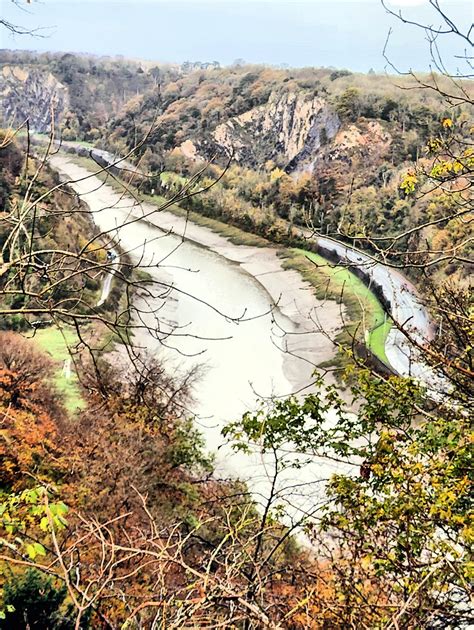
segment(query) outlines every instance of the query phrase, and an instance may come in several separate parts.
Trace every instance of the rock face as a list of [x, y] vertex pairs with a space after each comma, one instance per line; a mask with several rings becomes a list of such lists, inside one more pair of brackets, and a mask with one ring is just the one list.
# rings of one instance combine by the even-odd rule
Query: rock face
[[340, 126], [338, 117], [325, 100], [302, 93], [298, 94], [292, 92], [284, 94], [272, 94], [266, 104], [256, 107], [217, 126], [213, 133], [213, 139], [218, 146], [233, 154], [236, 161], [248, 165], [262, 164], [268, 160], [274, 160], [289, 171], [312, 170], [320, 149], [335, 136]]
[[36, 68], [27, 69], [23, 67], [8, 65], [3, 65], [0, 74], [0, 124], [5, 125], [19, 125], [29, 118], [30, 130], [38, 132], [48, 132], [51, 127], [52, 112], [56, 126], [69, 106], [68, 89], [62, 84], [49, 72]]
[[365, 149], [368, 154], [372, 151], [374, 147], [380, 147], [383, 149], [387, 149], [392, 141], [392, 137], [382, 126], [379, 121], [370, 121], [365, 124], [366, 129], [362, 129], [354, 124], [342, 130], [336, 135], [334, 144], [342, 151], [348, 151], [355, 148]]
[[393, 139], [391, 134], [377, 121], [359, 120], [357, 124], [346, 125], [340, 129], [327, 149], [324, 158], [324, 164], [332, 169], [333, 173], [338, 172], [349, 177], [353, 173], [358, 173], [359, 177], [365, 172], [369, 173], [378, 167], [376, 166], [387, 159]]

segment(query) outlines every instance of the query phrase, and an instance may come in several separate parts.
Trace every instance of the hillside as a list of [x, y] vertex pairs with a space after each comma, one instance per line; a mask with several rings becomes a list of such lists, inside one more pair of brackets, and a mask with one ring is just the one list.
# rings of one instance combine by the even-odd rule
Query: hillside
[[138, 62], [114, 60], [109, 58], [100, 59], [90, 56], [46, 53], [42, 54], [3, 50], [0, 54], [0, 124], [23, 124], [28, 117], [32, 131], [49, 132], [51, 124], [51, 106], [53, 106], [55, 124], [61, 127], [64, 139], [97, 140], [106, 124], [116, 115], [130, 98], [152, 87], [156, 83], [152, 73], [145, 73]]
[[[416, 265], [409, 265], [406, 252], [419, 252], [420, 260], [431, 260], [433, 251], [457, 252], [462, 242], [459, 220], [440, 222], [442, 216], [450, 217], [449, 204], [454, 201], [433, 184], [431, 173], [434, 163], [427, 145], [442, 146], [448, 139], [450, 129], [443, 128], [442, 120], [452, 120], [455, 135], [465, 146], [469, 141], [469, 118], [473, 108], [468, 104], [448, 109], [438, 93], [416, 88], [408, 78], [396, 79], [408, 90], [400, 91], [393, 77], [355, 74], [321, 69], [283, 70], [264, 67], [243, 66], [192, 72], [132, 100], [108, 128], [107, 146], [119, 154], [130, 151], [143, 137], [147, 140], [135, 150], [142, 169], [152, 175], [167, 171], [163, 192], [176, 192], [185, 177], [191, 176], [211, 160], [216, 165], [207, 169], [207, 176], [216, 179], [222, 175], [222, 168], [231, 157], [230, 165], [219, 184], [204, 196], [191, 198], [192, 209], [272, 238], [283, 240], [286, 226], [279, 224], [280, 219], [304, 226], [310, 224], [317, 232], [354, 243], [374, 254], [382, 249], [384, 259], [406, 269], [417, 280]], [[442, 275], [457, 274], [465, 278], [469, 270], [453, 261], [435, 265]], [[417, 171], [417, 190], [407, 190], [404, 183], [406, 177]], [[420, 225], [432, 221], [434, 225], [418, 230]], [[459, 203], [464, 204], [466, 199], [461, 192]], [[471, 166], [463, 165], [468, 175]]]
[[[223, 69], [193, 72], [157, 88], [129, 103], [124, 114], [111, 124], [111, 140], [125, 139], [129, 146], [131, 129], [140, 138], [153, 124], [156, 129], [149, 139], [148, 146], [155, 152], [179, 147], [186, 154], [209, 157], [216, 148], [233, 150], [236, 162], [244, 166], [262, 169], [268, 160], [289, 172], [312, 169], [315, 163], [324, 159], [330, 151], [337, 132], [365, 120], [377, 120], [390, 139], [403, 129], [405, 143], [388, 153], [388, 160], [396, 164], [407, 158], [416, 156], [416, 151], [434, 129], [440, 114], [439, 101], [411, 96], [404, 99], [395, 96], [395, 87], [389, 77], [353, 75], [347, 72], [333, 72], [324, 69], [280, 70], [264, 67], [243, 66]], [[369, 144], [366, 139], [352, 145]], [[340, 136], [335, 145], [343, 144]]]
[[93, 237], [97, 231], [84, 205], [66, 189], [58, 189], [58, 175], [32, 157], [26, 161], [24, 147], [4, 131], [0, 130], [0, 307], [3, 311], [0, 321], [0, 330], [19, 330], [33, 332], [35, 328], [56, 322], [65, 322], [68, 312], [75, 314], [80, 318], [94, 308], [99, 298], [104, 265], [106, 258], [103, 239]]
[[[133, 150], [142, 171], [150, 175], [148, 190], [155, 189], [168, 196], [210, 160], [215, 164], [205, 172], [210, 180], [218, 178], [230, 157], [230, 166], [219, 185], [202, 197], [189, 200], [191, 209], [281, 242], [287, 229], [281, 220], [304, 226], [310, 224], [317, 232], [351, 242], [374, 254], [382, 249], [384, 258], [404, 268], [417, 280], [417, 264], [408, 265], [407, 252], [420, 252], [420, 260], [432, 260], [432, 251], [458, 252], [463, 242], [457, 220], [439, 221], [449, 215], [450, 202], [440, 189], [430, 186], [430, 169], [434, 166], [427, 147], [430, 142], [446, 141], [442, 120], [453, 120], [457, 136], [467, 138], [472, 107], [468, 102], [449, 109], [438, 92], [416, 88], [412, 79], [318, 68], [292, 69], [239, 65], [223, 68], [215, 64], [156, 65], [132, 61], [59, 54], [1, 53], [0, 96], [4, 120], [21, 124], [28, 115], [32, 130], [45, 132], [49, 127], [53, 102], [55, 120], [63, 140], [86, 140], [121, 155]], [[450, 261], [446, 256], [435, 268], [443, 276], [454, 274], [465, 279], [471, 270], [456, 263], [456, 256]], [[408, 174], [417, 171], [418, 191], [408, 191], [403, 184]], [[417, 229], [428, 219], [434, 226]]]

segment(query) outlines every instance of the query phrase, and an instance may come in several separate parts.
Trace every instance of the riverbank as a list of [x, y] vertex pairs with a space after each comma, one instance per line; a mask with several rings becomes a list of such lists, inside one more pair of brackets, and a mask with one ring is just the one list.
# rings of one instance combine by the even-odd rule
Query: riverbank
[[[208, 249], [227, 260], [237, 264], [264, 287], [270, 298], [268, 306], [273, 306], [283, 317], [280, 322], [284, 339], [284, 351], [290, 356], [295, 355], [314, 368], [318, 364], [329, 361], [335, 356], [336, 348], [332, 340], [343, 327], [343, 317], [340, 305], [334, 300], [316, 298], [311, 284], [303, 279], [297, 271], [285, 268], [278, 249], [269, 245], [264, 239], [248, 234], [249, 244], [236, 244], [232, 240], [242, 231], [232, 228], [234, 234], [219, 234], [213, 228], [218, 221], [206, 220], [206, 227], [190, 221], [187, 212], [180, 216], [169, 210], [157, 212], [159, 206], [146, 201], [138, 203], [123, 193], [110, 185], [110, 176], [105, 184], [82, 165], [68, 156], [56, 155], [51, 158], [51, 166], [72, 180], [80, 180], [87, 177], [86, 181], [80, 181], [72, 186], [82, 197], [90, 207], [93, 214], [101, 212], [105, 208], [117, 210], [126, 210], [128, 214], [161, 229], [164, 233], [171, 233]], [[298, 388], [309, 385], [311, 378], [307, 376], [302, 383], [300, 370], [289, 364], [287, 372], [291, 383]], [[285, 317], [293, 324], [295, 330], [285, 330]], [[90, 191], [95, 188], [97, 192], [93, 197]]]
[[[340, 306], [338, 316], [343, 324], [338, 333], [332, 328], [322, 331], [331, 333], [334, 347], [333, 356], [318, 363], [325, 367], [340, 367], [344, 362], [342, 354], [334, 355], [339, 344], [350, 348], [355, 338], [366, 344], [369, 350], [385, 365], [389, 365], [385, 350], [385, 345], [391, 325], [380, 302], [367, 286], [354, 274], [345, 268], [331, 263], [309, 250], [279, 246], [259, 236], [212, 218], [182, 208], [176, 204], [171, 204], [166, 211], [191, 223], [205, 228], [227, 239], [234, 245], [272, 249], [278, 252], [277, 256], [283, 260], [281, 267], [284, 270], [294, 270], [307, 282], [312, 286], [317, 298], [324, 303], [332, 301], [343, 304], [343, 313]], [[99, 170], [99, 166], [89, 157], [68, 154], [68, 158], [74, 163], [92, 172]], [[109, 185], [118, 193], [123, 194], [124, 184], [104, 171], [97, 175], [100, 180]], [[134, 188], [133, 192], [142, 203], [151, 203], [160, 206], [168, 201], [163, 197], [138, 193]], [[274, 287], [274, 282], [262, 281], [274, 300], [279, 299], [278, 287]], [[264, 261], [265, 272], [278, 273], [278, 265], [268, 270], [268, 261]], [[247, 260], [236, 257], [237, 262], [244, 264]], [[197, 241], [205, 246], [209, 246], [208, 242]], [[260, 277], [259, 269], [254, 269], [255, 273]], [[222, 252], [225, 257], [229, 252]]]
[[[338, 367], [342, 360], [334, 359], [337, 345], [353, 345], [367, 353], [361, 345], [368, 345], [368, 361], [383, 373], [395, 372], [403, 376], [413, 376], [434, 392], [439, 385], [439, 379], [423, 362], [420, 349], [434, 336], [429, 316], [414, 286], [399, 272], [373, 260], [369, 255], [336, 240], [325, 237], [313, 239], [313, 235], [302, 232], [300, 237], [310, 243], [310, 249], [324, 255], [327, 284], [329, 270], [331, 281], [337, 285], [340, 268], [362, 280], [365, 287], [362, 291], [373, 294], [378, 303], [360, 299], [360, 288], [349, 292], [347, 288], [358, 286], [354, 278], [343, 283], [345, 290], [339, 294], [345, 308], [335, 307], [334, 293], [326, 292], [324, 301], [319, 300], [318, 310], [308, 311], [308, 301], [303, 299], [296, 288], [297, 300], [288, 287], [298, 287], [302, 280], [299, 272], [289, 280], [289, 286], [275, 279], [285, 269], [275, 259], [284, 248], [260, 247], [262, 238], [171, 205], [166, 212], [157, 212], [157, 206], [142, 195], [138, 197], [134, 194], [134, 213], [139, 208], [140, 218], [149, 221], [149, 216], [160, 216], [159, 229], [182, 235], [183, 239], [198, 243], [239, 264], [263, 285], [283, 315], [296, 325], [296, 331], [282, 331], [287, 354], [321, 367]], [[217, 230], [224, 232], [229, 229], [237, 230], [233, 235], [234, 239], [258, 239], [258, 246], [241, 247], [220, 235]], [[307, 350], [313, 343], [300, 342], [305, 335], [319, 333], [320, 338], [317, 345], [326, 350], [316, 353]], [[114, 188], [108, 187], [120, 199], [124, 198], [123, 183], [104, 173], [100, 176], [113, 182]], [[314, 286], [321, 285], [321, 277], [313, 285], [303, 284], [303, 291], [314, 293]], [[389, 318], [382, 319], [382, 304], [397, 325], [392, 327]], [[153, 197], [153, 201], [160, 206], [167, 201], [161, 197]], [[406, 325], [410, 329], [412, 342], [402, 330]], [[290, 369], [289, 376], [292, 383], [298, 382]], [[196, 222], [204, 220], [208, 224], [205, 229]], [[90, 171], [84, 169], [81, 177], [90, 176]], [[210, 221], [217, 232], [210, 231]], [[96, 178], [98, 188], [102, 179]], [[298, 302], [302, 302], [303, 310], [299, 308]], [[306, 250], [302, 256], [308, 258]], [[326, 314], [332, 310], [333, 316]]]
[[362, 338], [369, 351], [388, 367], [389, 362], [385, 352], [385, 347], [392, 324], [381, 303], [365, 283], [345, 266], [332, 263], [322, 256], [313, 252], [299, 248], [291, 248], [283, 255], [285, 259], [284, 265], [297, 270], [307, 280], [312, 284], [319, 299], [332, 299], [345, 304], [350, 319], [344, 323], [344, 328], [337, 336], [335, 341], [343, 346], [350, 347], [354, 339]]

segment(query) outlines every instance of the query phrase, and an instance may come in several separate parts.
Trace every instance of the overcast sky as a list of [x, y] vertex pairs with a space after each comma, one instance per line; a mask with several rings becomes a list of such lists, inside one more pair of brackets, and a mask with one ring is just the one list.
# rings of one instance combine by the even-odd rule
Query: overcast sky
[[[247, 61], [296, 66], [331, 66], [366, 72], [371, 68], [382, 70], [385, 65], [382, 52], [389, 28], [393, 28], [389, 49], [391, 60], [403, 69], [428, 70], [427, 44], [422, 31], [399, 23], [384, 10], [379, 0], [291, 0], [216, 0], [212, 1], [190, 0], [131, 0], [127, 2], [108, 0], [43, 0], [27, 5], [27, 12], [20, 10], [9, 0], [0, 0], [3, 19], [28, 28], [42, 27], [43, 38], [10, 35], [4, 29], [0, 31], [0, 48], [84, 52], [106, 55], [116, 55], [160, 61], [182, 62], [186, 60], [217, 61], [227, 65], [239, 57]], [[402, 8], [406, 16], [436, 25], [440, 24], [427, 0], [393, 0], [390, 5], [396, 10]], [[440, 0], [447, 13], [464, 28], [472, 21], [472, 3], [468, 0], [458, 1]], [[445, 59], [462, 52], [462, 47], [446, 41], [442, 48]]]

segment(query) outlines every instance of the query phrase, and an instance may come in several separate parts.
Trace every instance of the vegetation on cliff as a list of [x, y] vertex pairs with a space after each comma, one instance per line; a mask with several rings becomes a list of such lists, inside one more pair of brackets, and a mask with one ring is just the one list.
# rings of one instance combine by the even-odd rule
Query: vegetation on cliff
[[[442, 275], [466, 276], [471, 270], [456, 261], [462, 243], [460, 218], [448, 208], [456, 199], [418, 177], [417, 194], [404, 184], [416, 168], [416, 161], [429, 171], [435, 146], [442, 146], [453, 133], [467, 146], [470, 141], [469, 121], [473, 104], [459, 98], [453, 109], [442, 97], [451, 86], [445, 76], [436, 77], [438, 91], [424, 89], [411, 77], [394, 78], [389, 76], [355, 74], [324, 69], [280, 69], [263, 66], [201, 67], [158, 66], [84, 56], [22, 53], [14, 56], [3, 50], [0, 60], [3, 66], [3, 102], [5, 111], [21, 124], [26, 116], [17, 109], [18, 100], [27, 99], [32, 73], [43, 72], [57, 80], [64, 102], [56, 113], [63, 139], [95, 141], [121, 155], [140, 145], [134, 153], [141, 169], [148, 175], [147, 187], [174, 192], [182, 176], [189, 177], [211, 159], [216, 164], [206, 174], [215, 179], [231, 154], [232, 164], [219, 185], [205, 195], [192, 198], [193, 210], [232, 222], [255, 233], [286, 231], [279, 218], [301, 225], [311, 224], [318, 233], [330, 234], [358, 245], [394, 264], [410, 268], [414, 278], [420, 277], [415, 264], [411, 266], [403, 252], [417, 252], [420, 264], [430, 258], [429, 252], [443, 249], [454, 254], [437, 265]], [[50, 124], [39, 103], [48, 100], [46, 87], [42, 98], [37, 99], [39, 117], [44, 118], [42, 130]], [[176, 174], [163, 187], [159, 175], [165, 171]]]

